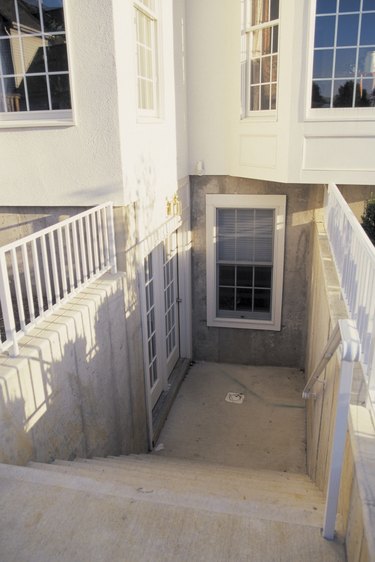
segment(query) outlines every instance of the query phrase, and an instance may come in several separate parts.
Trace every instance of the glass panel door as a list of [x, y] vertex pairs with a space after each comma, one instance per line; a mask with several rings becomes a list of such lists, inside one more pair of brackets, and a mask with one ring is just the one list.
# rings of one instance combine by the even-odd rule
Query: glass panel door
[[165, 335], [166, 347], [167, 371], [167, 377], [171, 373], [179, 357], [179, 317], [178, 270], [178, 259], [177, 236], [177, 232], [173, 232], [164, 242], [163, 249], [164, 296]]

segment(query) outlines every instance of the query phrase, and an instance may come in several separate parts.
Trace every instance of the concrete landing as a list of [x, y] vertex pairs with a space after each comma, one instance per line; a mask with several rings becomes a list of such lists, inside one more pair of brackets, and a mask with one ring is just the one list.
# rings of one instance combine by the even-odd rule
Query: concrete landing
[[[198, 362], [192, 366], [180, 389], [157, 444], [165, 447], [153, 453], [158, 455], [200, 460], [240, 467], [306, 473], [305, 435], [305, 404], [301, 397], [305, 382], [303, 373], [296, 369], [271, 367], [259, 367]], [[242, 405], [225, 402], [225, 397], [228, 392], [244, 393], [244, 401]]]
[[[76, 463], [57, 465], [41, 465], [31, 468], [0, 465], [0, 562], [254, 562], [345, 562], [345, 557], [342, 545], [322, 540], [319, 527], [313, 525], [292, 523], [279, 520], [262, 518], [262, 511], [245, 513], [239, 508], [249, 502], [244, 499], [237, 499], [237, 507], [229, 509], [219, 498], [217, 510], [211, 498], [202, 494], [197, 504], [185, 505], [177, 491], [168, 490], [170, 478], [165, 474], [164, 488], [155, 487], [152, 471], [147, 475], [140, 470], [132, 475], [144, 484], [138, 487], [135, 481], [129, 486], [127, 459], [108, 460], [102, 462], [103, 477], [99, 476], [97, 461], [85, 461], [86, 477], [74, 475]], [[171, 461], [170, 476], [176, 472], [177, 466]], [[123, 476], [115, 472], [123, 464]], [[140, 464], [148, 464], [148, 459], [142, 459]], [[301, 505], [301, 520], [305, 510]]]

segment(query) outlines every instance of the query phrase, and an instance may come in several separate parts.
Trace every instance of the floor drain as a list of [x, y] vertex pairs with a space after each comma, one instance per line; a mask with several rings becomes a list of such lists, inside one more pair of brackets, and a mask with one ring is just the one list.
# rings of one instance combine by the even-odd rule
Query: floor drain
[[244, 394], [242, 393], [230, 392], [226, 394], [225, 401], [230, 402], [228, 403], [242, 404], [244, 400]]

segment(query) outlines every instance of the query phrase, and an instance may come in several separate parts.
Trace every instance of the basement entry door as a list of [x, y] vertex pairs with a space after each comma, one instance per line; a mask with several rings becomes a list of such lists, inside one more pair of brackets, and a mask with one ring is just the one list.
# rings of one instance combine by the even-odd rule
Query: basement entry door
[[147, 340], [146, 351], [147, 357], [149, 388], [151, 400], [151, 404], [153, 408], [163, 390], [168, 390], [168, 379], [180, 356], [179, 333], [179, 304], [178, 259], [177, 230], [169, 236], [145, 258], [144, 267], [145, 297], [145, 320]]

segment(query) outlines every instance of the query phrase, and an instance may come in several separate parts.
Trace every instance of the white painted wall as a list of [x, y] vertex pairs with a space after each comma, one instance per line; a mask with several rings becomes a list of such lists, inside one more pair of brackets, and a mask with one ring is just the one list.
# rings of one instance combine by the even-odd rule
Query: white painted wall
[[175, 97], [173, 29], [173, 0], [164, 0], [159, 3], [161, 16], [159, 23], [160, 116], [155, 118], [141, 118], [137, 112], [137, 97], [134, 9], [132, 0], [113, 0], [115, 45], [119, 104], [120, 142], [125, 195], [125, 202], [139, 201], [139, 210], [140, 234], [141, 238], [154, 230], [166, 220], [166, 198], [171, 198], [178, 188], [177, 176]]
[[123, 202], [122, 174], [120, 157], [116, 78], [111, 3], [98, 0], [65, 0], [66, 22], [73, 90], [75, 125], [55, 128], [0, 129], [0, 152], [1, 176], [0, 205], [31, 206], [91, 205], [110, 200], [119, 203]]
[[278, 108], [276, 116], [253, 116], [240, 121], [240, 1], [191, 0], [187, 3], [189, 144], [189, 172], [194, 173], [197, 160], [203, 160], [206, 174], [212, 175], [229, 174], [235, 176], [294, 183], [323, 183], [334, 181], [343, 184], [375, 184], [374, 154], [375, 150], [375, 109], [347, 110], [348, 117], [336, 112], [323, 113], [319, 117], [309, 114], [306, 109], [310, 102], [313, 16], [311, 9], [314, 0], [303, 2], [299, 0], [280, 0], [280, 23]]
[[177, 174], [179, 179], [186, 178], [189, 174], [188, 151], [188, 122], [187, 99], [187, 31], [186, 4], [185, 0], [174, 0], [173, 5], [174, 33], [174, 61], [176, 108], [176, 128]]

